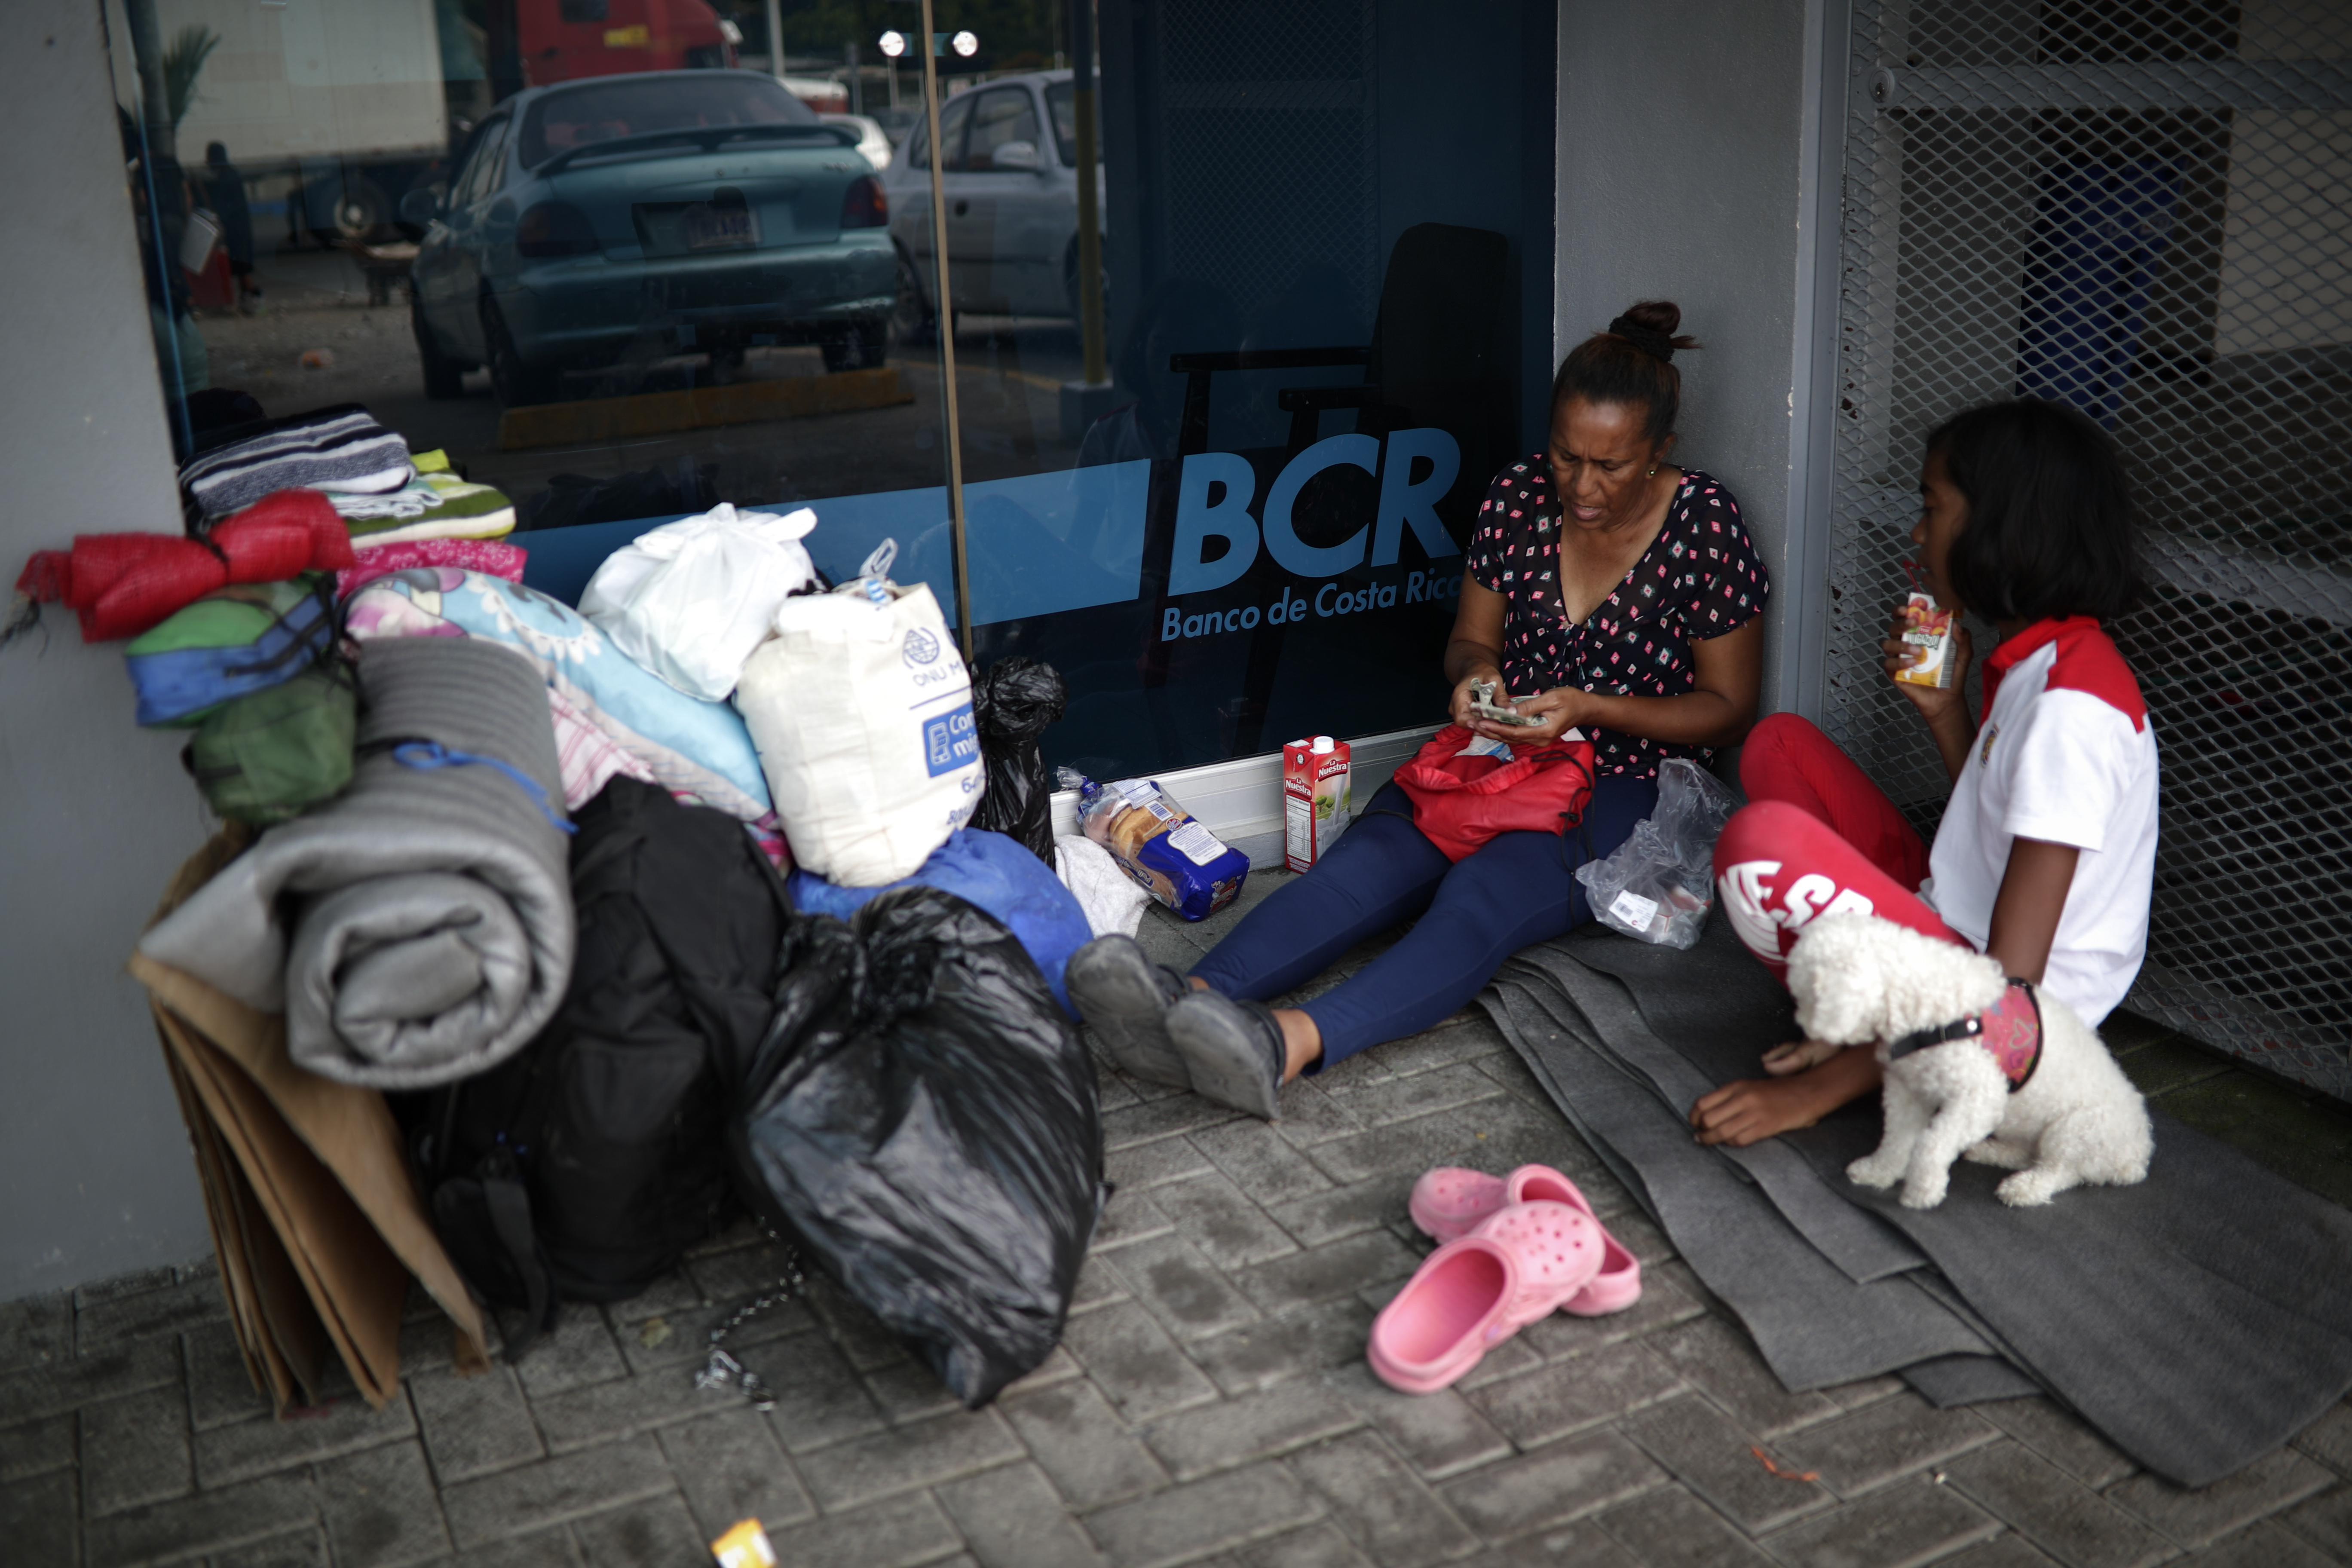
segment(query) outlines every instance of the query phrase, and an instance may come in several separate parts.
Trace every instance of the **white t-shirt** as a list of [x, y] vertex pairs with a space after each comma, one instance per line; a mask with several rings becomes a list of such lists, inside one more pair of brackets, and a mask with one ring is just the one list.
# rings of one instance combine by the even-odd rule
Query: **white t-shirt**
[[1983, 950], [2013, 839], [2022, 837], [2074, 846], [2080, 852], [2042, 984], [2095, 1028], [2127, 993], [2145, 956], [2158, 831], [2158, 760], [2151, 722], [2129, 667], [2094, 617], [2038, 621], [2000, 644], [1985, 666], [1986, 717], [1945, 812], [1930, 857], [1931, 879], [1920, 890], [1955, 931]]

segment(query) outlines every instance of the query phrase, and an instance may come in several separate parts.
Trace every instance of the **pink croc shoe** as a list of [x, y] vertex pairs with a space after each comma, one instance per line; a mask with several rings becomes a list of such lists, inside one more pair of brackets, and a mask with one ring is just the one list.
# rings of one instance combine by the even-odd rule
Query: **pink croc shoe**
[[[1459, 1167], [1438, 1167], [1428, 1172], [1416, 1183], [1408, 1206], [1418, 1228], [1441, 1242], [1453, 1241], [1511, 1204], [1538, 1200], [1564, 1203], [1591, 1216], [1591, 1205], [1572, 1181], [1552, 1167], [1532, 1163], [1515, 1169], [1507, 1179]], [[1626, 1310], [1637, 1302], [1642, 1291], [1639, 1261], [1602, 1227], [1598, 1227], [1606, 1247], [1603, 1265], [1588, 1288], [1561, 1308], [1574, 1315], [1601, 1316]]]
[[1450, 1385], [1475, 1366], [1489, 1348], [1551, 1312], [1589, 1285], [1604, 1254], [1600, 1228], [1587, 1215], [1565, 1204], [1541, 1201], [1507, 1207], [1481, 1223], [1471, 1235], [1448, 1242], [1430, 1256], [1373, 1323], [1367, 1353], [1372, 1371], [1391, 1386], [1407, 1393], [1431, 1393]]
[[1409, 1214], [1418, 1228], [1442, 1244], [1458, 1239], [1508, 1202], [1505, 1179], [1462, 1167], [1436, 1167], [1425, 1173], [1415, 1184], [1409, 1201]]
[[1465, 1237], [1447, 1242], [1428, 1257], [1405, 1287], [1375, 1318], [1366, 1352], [1370, 1366], [1382, 1381], [1406, 1394], [1429, 1394], [1449, 1386], [1475, 1366], [1487, 1349], [1517, 1331], [1507, 1311], [1521, 1293], [1517, 1261], [1507, 1248], [1485, 1238]]
[[1603, 1247], [1603, 1261], [1587, 1288], [1562, 1304], [1561, 1310], [1574, 1315], [1591, 1317], [1606, 1315], [1627, 1310], [1638, 1302], [1643, 1290], [1640, 1262], [1599, 1223], [1584, 1195], [1569, 1178], [1549, 1166], [1530, 1163], [1516, 1169], [1506, 1181], [1507, 1202], [1514, 1204], [1543, 1200], [1563, 1203], [1591, 1218]]

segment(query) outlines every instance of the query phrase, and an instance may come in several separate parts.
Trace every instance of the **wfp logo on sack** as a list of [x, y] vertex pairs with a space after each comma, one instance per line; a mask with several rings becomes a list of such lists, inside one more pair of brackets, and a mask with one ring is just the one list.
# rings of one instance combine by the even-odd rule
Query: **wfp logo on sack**
[[[972, 704], [968, 701], [952, 710], [923, 721], [922, 736], [925, 763], [929, 776], [934, 777], [979, 763], [981, 754]], [[908, 646], [908, 657], [912, 658], [915, 634], [910, 634]], [[937, 657], [935, 644], [931, 655]]]
[[905, 662], [910, 668], [931, 664], [938, 658], [940, 649], [940, 640], [927, 629], [919, 626], [909, 628], [905, 637], [902, 653]]

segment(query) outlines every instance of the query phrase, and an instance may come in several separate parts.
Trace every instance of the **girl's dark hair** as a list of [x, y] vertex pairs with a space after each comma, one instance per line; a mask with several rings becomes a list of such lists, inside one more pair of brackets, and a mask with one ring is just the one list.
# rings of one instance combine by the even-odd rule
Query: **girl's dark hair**
[[1562, 361], [1552, 386], [1550, 407], [1555, 413], [1563, 402], [1577, 396], [1592, 402], [1645, 408], [1644, 436], [1654, 448], [1673, 434], [1678, 413], [1680, 377], [1666, 357], [1676, 350], [1693, 350], [1702, 346], [1694, 337], [1675, 335], [1682, 321], [1679, 308], [1672, 301], [1654, 300], [1634, 304], [1619, 319], [1636, 329], [1633, 336], [1607, 331], [1591, 335]]
[[2143, 588], [2136, 557], [2137, 512], [2118, 449], [2105, 430], [2082, 413], [2058, 403], [2021, 398], [1970, 409], [1939, 425], [1927, 438], [1927, 456], [1942, 456], [1948, 476], [1968, 502], [1968, 521], [1950, 548], [1947, 570], [1952, 587], [1968, 608], [1995, 622], [2084, 615], [2108, 619], [2132, 608]]

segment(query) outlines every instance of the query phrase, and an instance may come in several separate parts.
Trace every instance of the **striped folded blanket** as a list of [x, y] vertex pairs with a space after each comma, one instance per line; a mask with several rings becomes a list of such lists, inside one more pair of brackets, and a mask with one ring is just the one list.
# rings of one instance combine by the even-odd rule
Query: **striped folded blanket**
[[[404, 489], [381, 497], [358, 496], [331, 489], [327, 496], [344, 521], [355, 547], [438, 539], [492, 539], [512, 531], [516, 519], [511, 499], [490, 486], [466, 481], [452, 472], [422, 472]], [[393, 503], [381, 507], [368, 505], [372, 500]]]
[[257, 434], [193, 458], [181, 470], [182, 486], [208, 517], [237, 510], [276, 490], [301, 487], [377, 494], [406, 486], [415, 472], [404, 437], [379, 424], [359, 405], [345, 405], [290, 418]]
[[338, 514], [348, 521], [399, 520], [418, 517], [442, 504], [442, 497], [436, 489], [426, 482], [428, 476], [419, 473], [399, 489], [379, 492], [358, 492], [329, 488], [322, 491]]

